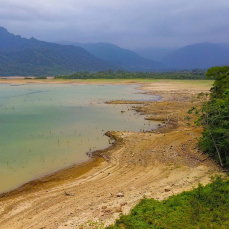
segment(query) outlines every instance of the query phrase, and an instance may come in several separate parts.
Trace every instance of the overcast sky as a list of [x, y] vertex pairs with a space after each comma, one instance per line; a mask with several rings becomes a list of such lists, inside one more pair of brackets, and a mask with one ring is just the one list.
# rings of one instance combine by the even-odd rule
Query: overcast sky
[[28, 38], [33, 37], [41, 40], [50, 41], [59, 41], [63, 40], [67, 41], [88, 42], [110, 42], [125, 48], [174, 46], [179, 47], [189, 44], [204, 42], [220, 42], [229, 43], [229, 0], [38, 0], [0, 0], [0, 26], [6, 27], [9, 32]]

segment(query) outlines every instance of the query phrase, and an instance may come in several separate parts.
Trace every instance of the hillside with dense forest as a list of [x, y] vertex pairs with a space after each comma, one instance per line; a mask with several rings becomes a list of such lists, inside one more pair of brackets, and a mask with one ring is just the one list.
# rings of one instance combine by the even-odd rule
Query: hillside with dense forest
[[0, 26], [0, 76], [14, 76], [16, 75], [21, 76], [36, 75], [34, 76], [48, 75], [52, 76], [60, 74], [69, 74], [73, 73], [77, 71], [87, 71], [92, 72], [106, 70], [110, 68], [115, 69], [120, 69], [121, 67], [100, 59], [94, 56], [90, 53], [82, 48], [73, 46], [67, 46], [51, 43], [40, 41], [34, 38], [29, 39], [23, 38], [20, 36], [16, 36], [10, 33], [4, 28]]

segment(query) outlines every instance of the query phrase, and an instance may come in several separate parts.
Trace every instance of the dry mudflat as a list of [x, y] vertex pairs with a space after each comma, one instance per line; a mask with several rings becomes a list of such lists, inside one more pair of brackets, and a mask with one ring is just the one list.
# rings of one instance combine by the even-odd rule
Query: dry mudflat
[[[165, 81], [159, 81], [145, 82], [141, 83], [141, 88], [145, 90], [150, 94], [160, 95], [162, 99], [156, 102], [145, 102], [141, 104], [133, 104], [133, 108], [150, 120], [157, 120], [162, 122], [156, 131], [148, 132], [108, 132], [107, 135], [116, 140], [114, 145], [106, 150], [95, 152], [93, 157], [88, 162], [63, 170], [51, 175], [29, 183], [14, 191], [0, 195], [0, 228], [24, 229], [33, 228], [39, 229], [85, 228], [100, 228], [97, 226], [112, 224], [122, 214], [126, 214], [144, 197], [154, 198], [162, 200], [170, 196], [195, 187], [200, 183], [205, 184], [210, 182], [210, 177], [216, 174], [222, 173], [216, 163], [200, 150], [197, 143], [201, 133], [202, 129], [186, 119], [188, 110], [193, 106], [201, 105], [199, 101], [193, 98], [199, 93], [209, 91], [209, 84], [184, 81]], [[110, 103], [129, 103], [126, 101], [113, 101]]]

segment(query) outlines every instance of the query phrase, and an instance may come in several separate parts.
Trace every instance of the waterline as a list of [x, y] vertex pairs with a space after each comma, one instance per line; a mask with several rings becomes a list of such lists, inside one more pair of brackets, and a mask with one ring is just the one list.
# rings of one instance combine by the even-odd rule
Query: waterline
[[127, 105], [106, 105], [105, 101], [122, 99], [127, 100], [154, 100], [153, 96], [144, 95], [139, 93], [134, 86], [126, 85], [106, 85], [102, 87], [97, 85], [43, 84], [31, 84], [21, 85], [17, 87], [4, 84], [0, 84], [0, 173], [1, 177], [0, 188], [0, 192], [9, 191], [29, 181], [43, 176], [74, 164], [82, 162], [88, 159], [86, 152], [92, 151], [105, 148], [109, 146], [109, 139], [103, 134], [107, 131], [112, 130], [117, 131], [130, 130], [128, 131], [150, 130], [156, 127], [155, 123], [144, 120], [144, 117], [136, 113]]

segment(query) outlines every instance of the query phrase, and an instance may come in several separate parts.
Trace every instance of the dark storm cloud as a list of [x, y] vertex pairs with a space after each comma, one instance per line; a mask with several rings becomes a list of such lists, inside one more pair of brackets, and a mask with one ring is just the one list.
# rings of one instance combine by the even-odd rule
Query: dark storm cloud
[[104, 0], [64, 0], [29, 1], [25, 0], [0, 0], [0, 25], [6, 27], [10, 32], [21, 35], [25, 37], [35, 37], [39, 39], [56, 41], [59, 40], [67, 40], [83, 42], [90, 42], [105, 41], [117, 44], [123, 47], [152, 46], [180, 46], [192, 43], [209, 41], [210, 42], [227, 42], [229, 34], [229, 0], [195, 0], [191, 1], [183, 0], [175, 0], [171, 1], [161, 0]]

